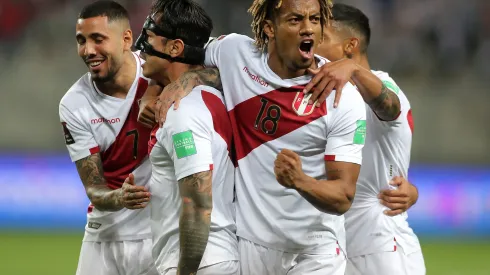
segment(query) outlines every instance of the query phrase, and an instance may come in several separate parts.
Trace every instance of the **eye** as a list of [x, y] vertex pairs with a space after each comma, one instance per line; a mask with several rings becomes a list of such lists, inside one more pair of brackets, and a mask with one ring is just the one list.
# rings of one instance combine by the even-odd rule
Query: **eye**
[[309, 20], [311, 20], [311, 21], [316, 23], [320, 22], [320, 17], [319, 16], [315, 16]]
[[83, 38], [77, 38], [77, 41], [78, 45], [82, 45], [85, 44], [86, 40]]
[[289, 22], [294, 23], [299, 23], [301, 21], [300, 18], [296, 17], [292, 17], [294, 18], [289, 19]]
[[97, 38], [94, 40], [96, 44], [100, 44], [105, 40], [101, 38]]

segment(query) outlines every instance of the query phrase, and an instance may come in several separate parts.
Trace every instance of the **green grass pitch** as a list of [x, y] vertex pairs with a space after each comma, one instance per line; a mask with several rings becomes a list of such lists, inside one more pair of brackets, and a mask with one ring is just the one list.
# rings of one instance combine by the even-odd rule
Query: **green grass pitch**
[[[68, 275], [75, 274], [80, 246], [83, 233], [54, 233], [50, 234], [36, 233], [14, 233], [0, 232], [0, 274], [5, 275]], [[421, 239], [427, 270], [427, 275], [490, 275], [490, 240], [480, 240], [464, 242], [460, 240], [445, 240]]]

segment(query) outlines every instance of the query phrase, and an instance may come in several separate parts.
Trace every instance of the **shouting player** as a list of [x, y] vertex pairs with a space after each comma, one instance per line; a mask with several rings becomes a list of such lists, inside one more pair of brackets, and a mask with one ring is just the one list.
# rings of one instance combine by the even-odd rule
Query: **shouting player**
[[325, 64], [326, 60], [313, 54], [323, 37], [323, 26], [327, 25], [331, 4], [326, 0], [255, 0], [249, 10], [253, 16], [252, 25], [256, 40], [236, 34], [221, 37], [209, 44], [206, 50], [206, 65], [219, 67], [221, 79], [213, 69], [199, 70], [187, 73], [165, 88], [161, 95], [162, 118], [169, 101], [173, 101], [190, 91], [194, 84], [209, 83], [216, 87], [222, 84], [234, 134], [238, 164], [236, 175], [237, 211], [237, 233], [239, 241], [241, 272], [245, 274], [344, 274], [346, 261], [343, 252], [345, 241], [344, 219], [342, 215], [349, 209], [355, 192], [355, 185], [359, 173], [365, 136], [365, 106], [362, 98], [350, 82], [345, 85], [341, 104], [334, 109], [334, 94], [329, 95], [325, 103], [309, 104], [311, 95], [303, 92], [304, 86], [312, 80], [307, 70], [317, 68]]
[[370, 37], [369, 20], [361, 11], [354, 7], [342, 4], [335, 4], [332, 9], [333, 19], [326, 32], [325, 41], [318, 47], [318, 53], [334, 62], [325, 65], [324, 72], [333, 78], [348, 78], [354, 83], [367, 104], [366, 120], [368, 133], [365, 146], [363, 150], [364, 158], [358, 182], [354, 201], [350, 210], [345, 214], [346, 220], [348, 265], [346, 274], [381, 275], [399, 274], [404, 275], [425, 275], [425, 266], [418, 239], [408, 224], [406, 210], [414, 204], [418, 197], [417, 188], [406, 181], [410, 159], [413, 125], [410, 103], [405, 95], [387, 73], [379, 71], [370, 71], [367, 53]]
[[[159, 273], [167, 275], [175, 274], [186, 275], [194, 274], [207, 275], [230, 275], [239, 274], [238, 253], [238, 244], [236, 234], [234, 199], [234, 166], [230, 156], [232, 141], [232, 129], [221, 93], [217, 90], [208, 86], [198, 86], [182, 101], [179, 110], [170, 110], [164, 128], [155, 127], [149, 145], [152, 173], [150, 184], [152, 193], [151, 214], [153, 241], [153, 253]], [[142, 52], [141, 56], [146, 62], [143, 66], [143, 74], [164, 87], [187, 71], [202, 69], [205, 55], [204, 47], [212, 30], [212, 21], [203, 9], [191, 0], [156, 0], [153, 5], [136, 45]]]
[[62, 99], [59, 108], [59, 112], [69, 153], [76, 166], [87, 195], [91, 202], [88, 208], [87, 222], [78, 265], [77, 274], [85, 275], [126, 274], [136, 275], [143, 274], [151, 274], [153, 263], [151, 254], [150, 209], [145, 207], [151, 198], [146, 187], [133, 185], [133, 180], [147, 185], [151, 174], [151, 167], [148, 157], [147, 145], [151, 130], [137, 123], [138, 107], [137, 100], [142, 97], [148, 85], [148, 81], [142, 77], [141, 61], [136, 53], [131, 52], [132, 38], [127, 11], [118, 3], [111, 1], [98, 1], [84, 7], [79, 15], [76, 25], [76, 37], [79, 55], [90, 71], [80, 78], [68, 91]]

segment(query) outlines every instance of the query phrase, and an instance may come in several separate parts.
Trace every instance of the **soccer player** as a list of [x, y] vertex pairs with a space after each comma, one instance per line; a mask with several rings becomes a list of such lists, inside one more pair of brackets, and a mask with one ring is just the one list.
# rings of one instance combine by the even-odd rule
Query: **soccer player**
[[[230, 275], [239, 274], [238, 242], [236, 235], [234, 196], [234, 165], [231, 158], [232, 130], [227, 112], [221, 92], [208, 86], [201, 85], [194, 88], [190, 94], [183, 99], [178, 110], [170, 110], [164, 128], [156, 126], [152, 134], [149, 146], [152, 171], [150, 186], [152, 192], [151, 213], [151, 226], [153, 237], [153, 253], [159, 273], [167, 275], [175, 274]], [[153, 5], [136, 46], [142, 50], [141, 57], [147, 61], [143, 66], [143, 74], [164, 87], [187, 71], [202, 69], [205, 55], [204, 47], [212, 30], [212, 21], [203, 9], [192, 0], [156, 0]]]
[[318, 53], [334, 62], [328, 63], [323, 71], [333, 78], [348, 78], [354, 83], [367, 104], [366, 109], [367, 138], [363, 153], [364, 157], [352, 208], [346, 213], [347, 251], [349, 260], [346, 275], [361, 274], [366, 275], [389, 275], [393, 274], [408, 275], [425, 275], [425, 267], [420, 245], [418, 239], [408, 224], [406, 210], [415, 203], [418, 197], [417, 189], [405, 179], [408, 173], [413, 127], [412, 113], [408, 99], [390, 76], [386, 72], [370, 70], [367, 53], [370, 37], [369, 19], [358, 9], [344, 4], [335, 4], [332, 9], [333, 19], [326, 32], [325, 39], [318, 49]]
[[327, 61], [314, 54], [328, 20], [331, 5], [325, 0], [255, 0], [249, 10], [253, 16], [254, 40], [238, 34], [223, 36], [207, 45], [205, 65], [220, 68], [220, 77], [211, 69], [193, 71], [185, 74], [165, 88], [161, 95], [164, 107], [169, 99], [173, 101], [190, 90], [195, 84], [206, 83], [222, 87], [234, 134], [238, 167], [236, 171], [237, 215], [237, 233], [239, 241], [241, 272], [245, 274], [344, 274], [346, 261], [344, 254], [345, 236], [343, 215], [350, 207], [355, 191], [355, 183], [359, 174], [365, 135], [365, 106], [362, 98], [353, 85], [348, 83], [344, 86], [341, 103], [334, 109], [334, 93], [323, 104], [309, 104], [310, 94], [305, 94], [302, 89], [312, 79], [307, 70], [319, 68]]
[[137, 123], [138, 107], [137, 101], [144, 94], [149, 82], [142, 75], [141, 62], [137, 54], [130, 51], [133, 41], [127, 11], [118, 3], [111, 1], [98, 1], [84, 7], [80, 13], [76, 25], [76, 37], [79, 55], [90, 71], [83, 76], [69, 89], [60, 102], [59, 113], [67, 147], [71, 158], [75, 163], [90, 202], [88, 209], [87, 222], [78, 265], [77, 274], [84, 275], [105, 274], [152, 274], [153, 261], [151, 254], [150, 209], [145, 207], [151, 198], [146, 186], [133, 186], [133, 181], [145, 184], [149, 183], [151, 172], [147, 146], [151, 130]]

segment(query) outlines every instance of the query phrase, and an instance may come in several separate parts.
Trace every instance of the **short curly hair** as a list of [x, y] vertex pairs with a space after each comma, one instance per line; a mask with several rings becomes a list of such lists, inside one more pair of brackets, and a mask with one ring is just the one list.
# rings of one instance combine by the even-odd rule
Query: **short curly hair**
[[[269, 20], [273, 18], [274, 13], [282, 6], [283, 0], [254, 0], [254, 1], [248, 11], [252, 15], [253, 19], [251, 24], [252, 30], [255, 36], [255, 41], [258, 48], [264, 50], [268, 42], [268, 38], [264, 31], [264, 26], [265, 20]], [[322, 28], [327, 25], [328, 21], [332, 16], [332, 7], [333, 5], [332, 0], [318, 0], [320, 5], [320, 19], [322, 26]]]

